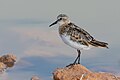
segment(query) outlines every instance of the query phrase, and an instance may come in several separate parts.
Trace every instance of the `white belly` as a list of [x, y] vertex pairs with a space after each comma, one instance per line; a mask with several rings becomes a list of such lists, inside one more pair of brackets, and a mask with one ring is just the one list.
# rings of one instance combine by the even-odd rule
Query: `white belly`
[[86, 50], [90, 49], [90, 47], [83, 45], [74, 41], [70, 40], [70, 36], [60, 35], [65, 44], [66, 44], [74, 48], [80, 50], [84, 50], [82, 49]]

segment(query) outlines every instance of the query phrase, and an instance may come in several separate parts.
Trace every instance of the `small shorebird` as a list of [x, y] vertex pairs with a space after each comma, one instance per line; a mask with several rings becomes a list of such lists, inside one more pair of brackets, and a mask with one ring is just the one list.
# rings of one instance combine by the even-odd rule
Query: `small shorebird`
[[80, 64], [80, 57], [81, 51], [79, 50], [87, 50], [91, 48], [92, 47], [99, 47], [108, 48], [108, 43], [102, 42], [95, 39], [86, 31], [83, 29], [79, 27], [70, 21], [69, 17], [68, 16], [64, 14], [61, 14], [57, 16], [57, 20], [53, 23], [50, 25], [49, 26], [50, 28], [53, 24], [54, 25], [58, 23], [59, 25], [59, 32], [60, 36], [64, 42], [66, 44], [76, 49], [77, 49], [78, 55], [73, 64], [72, 65], [76, 64]]

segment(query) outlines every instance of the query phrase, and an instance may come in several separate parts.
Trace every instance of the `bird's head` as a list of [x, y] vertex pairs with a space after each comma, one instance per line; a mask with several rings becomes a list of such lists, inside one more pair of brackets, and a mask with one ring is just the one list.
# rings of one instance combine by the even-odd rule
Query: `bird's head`
[[60, 26], [64, 24], [66, 24], [70, 23], [69, 17], [68, 16], [64, 14], [61, 14], [57, 16], [57, 20], [50, 25], [48, 26], [50, 27], [58, 23]]

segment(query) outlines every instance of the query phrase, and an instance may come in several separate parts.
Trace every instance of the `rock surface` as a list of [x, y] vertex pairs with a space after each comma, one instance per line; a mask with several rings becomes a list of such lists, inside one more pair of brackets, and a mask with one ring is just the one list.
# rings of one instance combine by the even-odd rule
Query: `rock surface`
[[37, 76], [34, 76], [30, 79], [33, 80], [39, 80], [41, 79]]
[[79, 64], [75, 64], [77, 65], [72, 65], [64, 68], [60, 68], [56, 69], [53, 73], [53, 79], [56, 80], [120, 80], [120, 77], [116, 77], [116, 76], [110, 73], [100, 72], [93, 72], [89, 70], [85, 67]]
[[4, 63], [0, 62], [0, 73], [3, 73], [5, 71], [6, 67], [6, 65]]
[[8, 55], [4, 55], [0, 57], [0, 62], [4, 63], [6, 66], [7, 67], [13, 67], [15, 62], [16, 62], [16, 56], [12, 54], [6, 54]]
[[11, 67], [13, 67], [16, 61], [16, 56], [12, 54], [6, 54], [8, 55], [4, 55], [0, 57], [0, 73], [6, 72], [5, 71], [5, 70]]

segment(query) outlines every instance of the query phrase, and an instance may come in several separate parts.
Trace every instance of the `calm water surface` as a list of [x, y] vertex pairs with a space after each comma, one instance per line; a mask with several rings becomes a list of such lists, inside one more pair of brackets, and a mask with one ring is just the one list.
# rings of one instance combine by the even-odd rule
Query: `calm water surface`
[[[52, 80], [52, 73], [55, 69], [59, 67], [63, 67], [74, 61], [74, 60], [77, 55], [77, 54], [76, 50], [73, 49], [63, 43], [58, 34], [58, 31], [56, 25], [54, 28], [50, 28], [48, 27], [49, 23], [44, 21], [42, 22], [38, 20], [15, 20], [11, 21], [1, 21], [0, 28], [0, 55], [3, 55], [8, 53], [12, 53], [17, 56], [18, 60], [15, 66], [12, 68], [6, 71], [6, 73], [2, 74], [1, 73], [0, 80], [30, 80], [30, 78], [34, 75], [36, 75], [40, 77], [41, 79], [46, 80]], [[109, 41], [114, 39], [112, 38], [115, 38], [115, 36], [109, 37], [112, 34], [108, 34], [108, 35], [109, 39], [106, 38], [108, 36], [103, 36], [96, 33], [98, 32], [94, 30], [92, 31], [96, 34], [98, 34], [94, 36], [98, 36], [99, 40], [100, 38], [109, 42], [109, 49], [99, 49], [95, 48], [87, 51], [82, 51], [82, 65], [83, 65], [90, 69], [94, 71], [98, 71], [98, 72], [102, 71], [107, 72], [111, 72], [119, 75], [120, 69], [120, 60], [119, 47], [120, 43], [118, 43], [113, 41]]]

